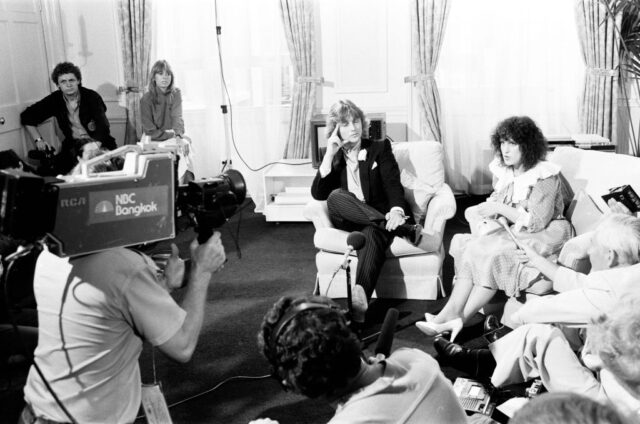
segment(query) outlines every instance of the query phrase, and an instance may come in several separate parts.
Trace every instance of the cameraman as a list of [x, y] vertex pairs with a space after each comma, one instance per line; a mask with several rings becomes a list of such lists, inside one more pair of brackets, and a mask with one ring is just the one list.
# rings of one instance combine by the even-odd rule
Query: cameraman
[[133, 422], [139, 409], [141, 400], [141, 381], [138, 362], [143, 338], [173, 359], [183, 363], [189, 361], [194, 351], [201, 328], [208, 287], [213, 273], [223, 266], [225, 255], [219, 232], [215, 232], [207, 242], [199, 245], [195, 239], [190, 247], [192, 261], [185, 295], [179, 306], [168, 293], [182, 285], [185, 267], [174, 244], [162, 278], [158, 278], [158, 267], [145, 255], [122, 247], [75, 258], [60, 258], [44, 249], [37, 261], [34, 284], [39, 320], [39, 338], [34, 359], [45, 378], [69, 414], [63, 412], [33, 365], [24, 388], [26, 404], [19, 423], [50, 423], [74, 421], [80, 423], [116, 423]]

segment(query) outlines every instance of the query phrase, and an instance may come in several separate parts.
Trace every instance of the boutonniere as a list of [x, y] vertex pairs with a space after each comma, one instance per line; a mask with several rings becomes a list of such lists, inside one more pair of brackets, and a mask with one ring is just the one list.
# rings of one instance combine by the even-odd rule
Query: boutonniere
[[367, 157], [367, 150], [365, 149], [363, 149], [359, 151], [358, 156], [358, 161], [366, 161]]

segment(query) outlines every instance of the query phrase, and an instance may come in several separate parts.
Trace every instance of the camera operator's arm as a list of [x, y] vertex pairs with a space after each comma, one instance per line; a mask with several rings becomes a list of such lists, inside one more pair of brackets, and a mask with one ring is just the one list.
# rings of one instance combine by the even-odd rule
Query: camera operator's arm
[[192, 261], [188, 283], [186, 289], [186, 293], [180, 306], [188, 313], [181, 328], [166, 342], [158, 346], [161, 351], [170, 357], [181, 362], [187, 362], [191, 357], [197, 343], [202, 324], [207, 292], [212, 275], [216, 271], [224, 264], [226, 258], [219, 232], [215, 232], [205, 244], [199, 244], [195, 239], [191, 244], [190, 248]]

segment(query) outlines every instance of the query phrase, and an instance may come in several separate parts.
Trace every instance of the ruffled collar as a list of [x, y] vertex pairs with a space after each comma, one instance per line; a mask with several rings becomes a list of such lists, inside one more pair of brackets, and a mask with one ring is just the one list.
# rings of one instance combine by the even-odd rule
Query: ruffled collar
[[502, 165], [500, 159], [495, 157], [489, 165], [489, 169], [497, 179], [495, 190], [499, 192], [506, 188], [508, 185], [513, 183], [513, 196], [511, 202], [518, 203], [526, 199], [529, 192], [529, 188], [533, 186], [540, 180], [545, 179], [558, 174], [561, 168], [559, 165], [546, 161], [540, 161], [532, 168], [517, 177], [514, 174], [512, 167]]

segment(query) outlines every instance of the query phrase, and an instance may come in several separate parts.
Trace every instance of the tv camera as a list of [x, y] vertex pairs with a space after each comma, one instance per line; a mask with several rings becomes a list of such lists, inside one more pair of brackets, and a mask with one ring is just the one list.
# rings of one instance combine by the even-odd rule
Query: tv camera
[[[0, 233], [29, 242], [44, 239], [52, 252], [60, 256], [76, 256], [116, 247], [128, 246], [174, 238], [175, 232], [176, 211], [188, 214], [196, 226], [199, 242], [204, 242], [212, 235], [213, 229], [222, 225], [235, 213], [246, 197], [246, 184], [240, 172], [232, 169], [214, 178], [192, 181], [182, 187], [177, 185], [175, 174], [177, 166], [177, 149], [147, 143], [120, 147], [83, 163], [80, 175], [49, 178], [14, 170], [0, 172], [0, 191], [2, 198], [0, 209]], [[120, 171], [92, 172], [95, 165], [123, 156], [125, 161]]]

